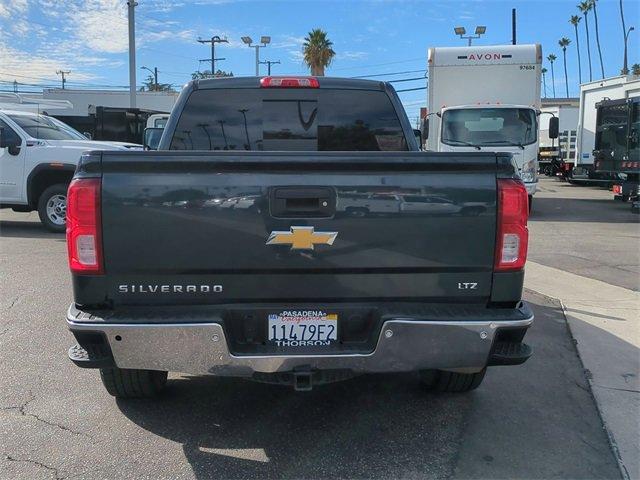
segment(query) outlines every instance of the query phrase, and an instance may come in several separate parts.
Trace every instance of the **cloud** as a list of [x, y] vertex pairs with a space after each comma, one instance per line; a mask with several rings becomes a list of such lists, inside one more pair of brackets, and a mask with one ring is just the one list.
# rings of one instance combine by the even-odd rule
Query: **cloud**
[[284, 35], [280, 35], [272, 39], [271, 47], [276, 49], [283, 48], [290, 49], [293, 47], [301, 49], [304, 42], [304, 36]]
[[197, 37], [196, 31], [192, 29], [174, 30], [164, 29], [166, 30], [154, 31], [142, 31], [137, 40], [137, 46], [139, 47], [148, 43], [153, 43], [168, 40], [176, 40], [186, 42], [194, 42]]
[[128, 40], [127, 17], [125, 2], [117, 0], [88, 0], [83, 2], [84, 7], [68, 9], [69, 17], [75, 28], [75, 37], [85, 42], [89, 48], [98, 52], [113, 53], [119, 53], [126, 52], [128, 48]]
[[27, 0], [0, 0], [0, 18], [5, 18], [9, 19], [13, 18], [17, 15], [21, 15], [27, 12], [29, 6]]
[[362, 51], [345, 51], [341, 52], [338, 52], [336, 56], [336, 60], [360, 60], [368, 57], [370, 53]]
[[[101, 63], [102, 59], [80, 58], [69, 59], [69, 61], [64, 61], [54, 53], [50, 53], [45, 56], [24, 52], [13, 47], [0, 40], [0, 80], [7, 82], [12, 82], [15, 80], [20, 83], [33, 84], [45, 83], [49, 84], [56, 79], [56, 71], [61, 69], [66, 70], [70, 70], [70, 65], [77, 66], [80, 62], [85, 64], [95, 62]], [[80, 71], [75, 71], [69, 77], [70, 81], [90, 80], [96, 78], [94, 75]]]

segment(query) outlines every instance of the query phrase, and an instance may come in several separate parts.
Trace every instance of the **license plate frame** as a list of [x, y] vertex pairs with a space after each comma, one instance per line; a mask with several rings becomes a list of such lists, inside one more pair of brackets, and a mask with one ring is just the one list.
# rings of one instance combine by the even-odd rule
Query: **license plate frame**
[[338, 343], [338, 313], [319, 309], [302, 309], [300, 310], [284, 310], [274, 313], [267, 313], [267, 343], [282, 348], [304, 349], [305, 347], [328, 349]]

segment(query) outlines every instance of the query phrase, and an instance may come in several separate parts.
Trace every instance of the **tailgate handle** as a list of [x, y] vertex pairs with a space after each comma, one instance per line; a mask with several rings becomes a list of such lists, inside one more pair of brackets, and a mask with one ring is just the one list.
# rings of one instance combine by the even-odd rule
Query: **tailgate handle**
[[321, 218], [330, 217], [335, 214], [335, 200], [336, 196], [334, 190], [329, 187], [278, 187], [272, 189], [270, 197], [270, 212], [273, 217], [288, 218], [296, 217], [315, 218]]

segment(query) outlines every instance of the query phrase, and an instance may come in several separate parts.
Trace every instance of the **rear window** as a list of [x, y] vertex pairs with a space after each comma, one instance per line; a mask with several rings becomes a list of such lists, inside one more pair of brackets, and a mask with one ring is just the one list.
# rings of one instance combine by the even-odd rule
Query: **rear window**
[[269, 151], [407, 151], [407, 146], [399, 119], [387, 94], [381, 91], [314, 89], [303, 90], [283, 89], [211, 89], [194, 91], [190, 96], [180, 117], [170, 146], [170, 150], [246, 150]]

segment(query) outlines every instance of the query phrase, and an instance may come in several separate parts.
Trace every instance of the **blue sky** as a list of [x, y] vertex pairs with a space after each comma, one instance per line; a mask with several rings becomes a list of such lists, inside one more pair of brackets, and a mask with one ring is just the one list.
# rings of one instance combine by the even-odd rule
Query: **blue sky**
[[[220, 46], [216, 56], [227, 57], [218, 66], [237, 75], [252, 75], [254, 71], [254, 51], [241, 43], [240, 36], [248, 35], [256, 39], [263, 35], [272, 36], [271, 46], [261, 50], [261, 60], [278, 60], [282, 63], [273, 67], [273, 74], [306, 74], [307, 70], [301, 61], [301, 46], [304, 36], [310, 29], [318, 27], [327, 30], [337, 55], [327, 74], [338, 76], [359, 76], [398, 73], [378, 78], [389, 80], [408, 79], [424, 76], [427, 47], [463, 45], [462, 41], [453, 34], [453, 27], [459, 24], [472, 31], [476, 25], [487, 25], [487, 34], [473, 44], [483, 45], [509, 43], [511, 38], [511, 7], [518, 8], [518, 43], [542, 43], [544, 56], [552, 52], [559, 57], [555, 67], [557, 96], [564, 96], [562, 53], [557, 44], [559, 37], [566, 36], [572, 40], [568, 53], [570, 95], [577, 95], [578, 76], [574, 29], [567, 21], [575, 13], [578, 1], [498, 0], [435, 1], [351, 0], [338, 1], [158, 0], [139, 0], [136, 15], [138, 66], [159, 67], [159, 81], [180, 86], [190, 79], [190, 73], [200, 68], [198, 60], [210, 57], [209, 47], [196, 42], [197, 37], [226, 36], [231, 43]], [[54, 86], [58, 84], [56, 70], [69, 70], [69, 87], [125, 86], [128, 82], [126, 0], [0, 0], [0, 81], [0, 89], [7, 89], [13, 80], [30, 85]], [[622, 64], [623, 43], [618, 0], [598, 0], [600, 36], [606, 76], [618, 74]], [[640, 62], [640, 0], [624, 0], [626, 24], [639, 29], [630, 35], [629, 64]], [[400, 93], [411, 119], [426, 102], [426, 90]], [[593, 78], [600, 78], [593, 17], [589, 14]], [[582, 79], [588, 79], [586, 40], [583, 19], [579, 30], [582, 55]], [[424, 79], [394, 83], [397, 89], [418, 88], [425, 85]], [[147, 74], [139, 69], [138, 82]], [[550, 94], [552, 81], [548, 75], [547, 86]]]

